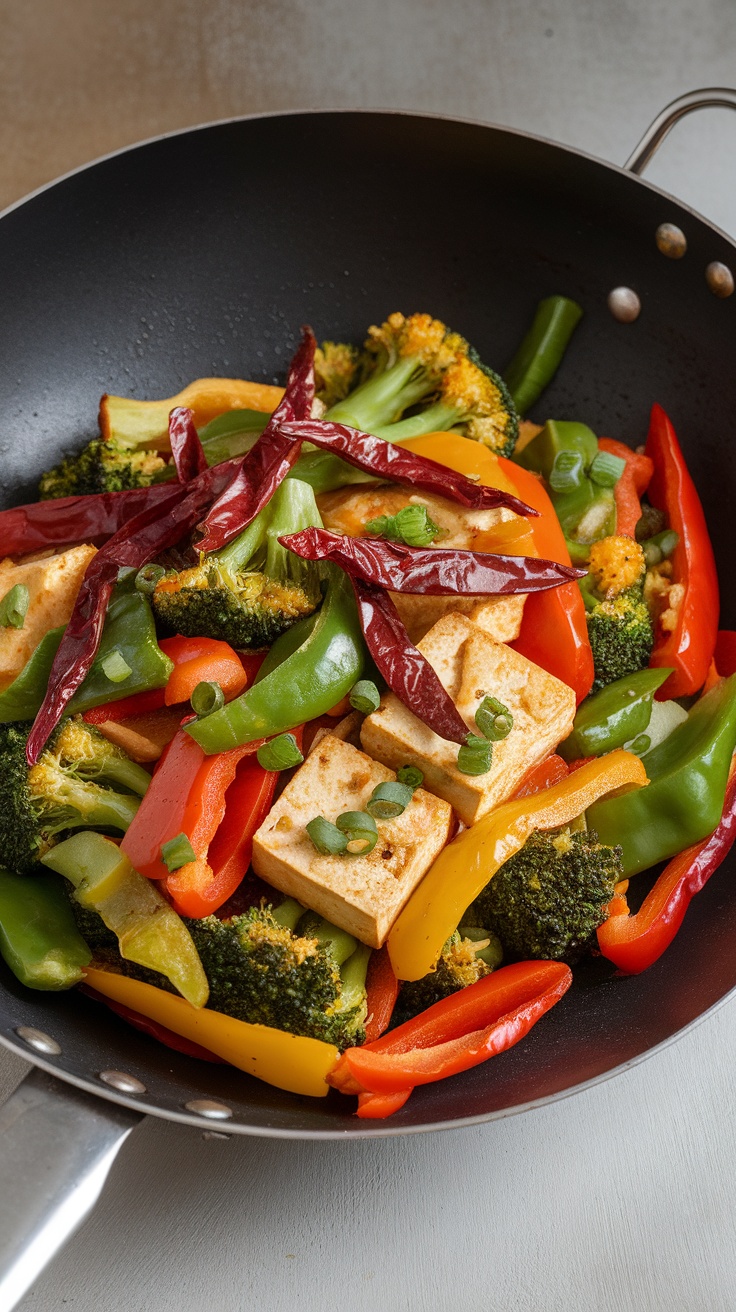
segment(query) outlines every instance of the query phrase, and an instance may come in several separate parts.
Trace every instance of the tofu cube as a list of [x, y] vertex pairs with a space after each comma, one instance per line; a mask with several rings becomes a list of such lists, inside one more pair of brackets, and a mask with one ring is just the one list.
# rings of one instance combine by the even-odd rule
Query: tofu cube
[[420, 788], [416, 790], [406, 811], [391, 820], [377, 821], [379, 840], [369, 855], [320, 855], [306, 832], [306, 824], [320, 814], [333, 823], [343, 812], [363, 810], [377, 784], [395, 780], [395, 773], [350, 744], [329, 734], [319, 742], [284, 790], [254, 837], [252, 862], [255, 872], [274, 887], [303, 903], [374, 949], [382, 946], [405, 903], [450, 837], [453, 820], [450, 805]]
[[424, 786], [450, 803], [467, 826], [507, 799], [528, 770], [544, 759], [571, 730], [575, 712], [575, 697], [571, 688], [504, 644], [500, 644], [463, 614], [450, 613], [437, 622], [418, 646], [430, 662], [472, 733], [478, 733], [473, 717], [485, 695], [493, 696], [506, 706], [513, 717], [513, 728], [506, 738], [493, 744], [492, 768], [485, 775], [468, 776], [457, 769], [458, 746], [437, 736], [392, 693], [385, 694], [378, 709], [364, 720], [360, 738], [366, 752], [394, 769], [408, 762], [416, 765], [425, 773]]
[[94, 546], [82, 545], [57, 554], [15, 563], [10, 558], [0, 562], [0, 598], [4, 597], [14, 585], [25, 585], [29, 592], [29, 605], [22, 628], [0, 628], [0, 688], [7, 686], [20, 673], [30, 656], [48, 631], [68, 623], [85, 572], [96, 551]]

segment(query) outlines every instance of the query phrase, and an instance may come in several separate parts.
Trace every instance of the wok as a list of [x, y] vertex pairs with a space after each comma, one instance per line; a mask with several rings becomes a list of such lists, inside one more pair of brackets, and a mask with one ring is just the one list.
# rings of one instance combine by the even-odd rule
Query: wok
[[[305, 320], [321, 335], [353, 339], [394, 308], [430, 310], [463, 332], [490, 362], [504, 367], [542, 296], [561, 291], [582, 303], [586, 318], [542, 407], [545, 414], [582, 418], [598, 432], [636, 444], [644, 438], [650, 404], [658, 399], [672, 416], [704, 500], [718, 560], [728, 559], [736, 497], [736, 465], [723, 459], [735, 409], [736, 298], [726, 296], [736, 245], [706, 221], [636, 176], [678, 116], [704, 104], [736, 105], [736, 91], [712, 90], [684, 97], [662, 112], [624, 170], [518, 131], [416, 115], [354, 112], [287, 114], [219, 123], [158, 139], [90, 165], [8, 210], [0, 222], [0, 405], [3, 496], [8, 501], [33, 499], [38, 474], [90, 433], [101, 391], [167, 397], [197, 375], [280, 378]], [[569, 995], [520, 1046], [458, 1078], [418, 1090], [401, 1112], [386, 1123], [357, 1121], [351, 1099], [300, 1099], [257, 1082], [226, 1066], [205, 1064], [160, 1047], [81, 994], [32, 994], [5, 972], [0, 976], [0, 1041], [37, 1067], [0, 1112], [0, 1273], [5, 1275], [1, 1305], [10, 1308], [92, 1206], [120, 1143], [145, 1113], [228, 1133], [327, 1139], [398, 1134], [491, 1120], [562, 1096], [623, 1069], [683, 1031], [727, 998], [736, 985], [736, 856], [694, 901], [680, 936], [660, 962], [642, 977], [616, 981], [598, 965], [581, 970]], [[622, 286], [638, 293], [642, 312], [635, 322], [620, 322], [608, 307], [609, 292]], [[688, 240], [685, 258], [666, 258], [654, 238], [662, 223], [676, 224]], [[736, 624], [736, 590], [731, 573], [722, 574], [724, 623]], [[618, 314], [631, 299], [620, 295], [611, 303]]]

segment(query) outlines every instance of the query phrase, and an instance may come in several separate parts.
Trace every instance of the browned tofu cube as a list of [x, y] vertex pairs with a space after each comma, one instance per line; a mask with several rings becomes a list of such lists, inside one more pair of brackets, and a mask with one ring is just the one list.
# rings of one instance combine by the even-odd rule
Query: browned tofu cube
[[253, 868], [263, 879], [374, 948], [380, 948], [408, 898], [450, 837], [453, 820], [451, 808], [446, 802], [419, 788], [402, 814], [390, 820], [377, 820], [378, 841], [369, 855], [322, 855], [316, 850], [306, 831], [306, 824], [320, 814], [333, 823], [343, 812], [363, 810], [377, 784], [396, 779], [395, 773], [350, 744], [329, 734], [318, 743], [283, 791], [253, 839]]
[[448, 801], [468, 826], [509, 797], [528, 770], [545, 758], [571, 730], [575, 711], [575, 697], [571, 688], [508, 647], [495, 641], [489, 634], [462, 614], [452, 613], [441, 619], [418, 645], [436, 671], [471, 732], [478, 733], [473, 716], [485, 696], [496, 697], [513, 716], [513, 728], [506, 738], [493, 744], [492, 768], [484, 775], [468, 776], [457, 768], [458, 746], [437, 736], [391, 692], [383, 696], [380, 707], [363, 722], [361, 744], [374, 757], [395, 769], [408, 762], [416, 765], [425, 773], [424, 786]]

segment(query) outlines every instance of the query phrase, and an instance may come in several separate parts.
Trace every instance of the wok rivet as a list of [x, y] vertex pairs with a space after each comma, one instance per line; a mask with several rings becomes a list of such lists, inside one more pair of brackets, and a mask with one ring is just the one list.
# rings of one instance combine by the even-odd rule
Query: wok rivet
[[615, 319], [622, 323], [632, 323], [638, 318], [641, 311], [641, 305], [640, 298], [634, 290], [624, 286], [613, 288], [607, 297], [608, 308]]
[[117, 1070], [106, 1070], [99, 1073], [99, 1079], [106, 1084], [119, 1092], [129, 1094], [142, 1094], [147, 1092], [146, 1086], [136, 1077]]
[[43, 1031], [32, 1027], [21, 1026], [16, 1028], [16, 1034], [31, 1048], [40, 1054], [58, 1056], [62, 1051], [60, 1044]]
[[186, 1110], [193, 1112], [206, 1118], [212, 1120], [223, 1120], [230, 1119], [233, 1114], [232, 1109], [220, 1102], [208, 1099], [196, 1099], [188, 1101], [184, 1105]]
[[728, 298], [734, 291], [734, 277], [729, 267], [718, 261], [713, 261], [707, 267], [705, 273], [707, 283], [712, 293], [719, 298]]
[[687, 251], [687, 240], [682, 230], [672, 223], [661, 223], [657, 229], [655, 235], [656, 244], [660, 252], [668, 258], [673, 259], [681, 259]]

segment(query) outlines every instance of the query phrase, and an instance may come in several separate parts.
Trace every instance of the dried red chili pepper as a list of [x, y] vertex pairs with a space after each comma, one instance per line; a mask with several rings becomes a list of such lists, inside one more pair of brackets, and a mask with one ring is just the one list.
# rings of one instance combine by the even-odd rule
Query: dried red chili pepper
[[94, 541], [110, 537], [149, 505], [155, 504], [159, 515], [164, 516], [185, 494], [185, 490], [177, 481], [112, 493], [104, 493], [45, 500], [0, 511], [0, 538], [4, 554], [17, 555], [33, 552], [47, 547]]
[[329, 559], [350, 575], [359, 577], [365, 582], [401, 593], [434, 595], [479, 594], [500, 595], [543, 590], [583, 577], [585, 571], [546, 560], [531, 557], [498, 555], [454, 548], [420, 548], [383, 540], [345, 536], [309, 526], [298, 533], [279, 537], [280, 543], [300, 557], [310, 560]]
[[198, 544], [199, 550], [207, 552], [219, 550], [246, 528], [269, 500], [298, 457], [301, 449], [301, 441], [281, 430], [280, 421], [308, 418], [314, 397], [314, 355], [316, 344], [311, 328], [302, 328], [302, 341], [290, 366], [284, 397], [270, 418], [262, 434], [251, 449], [240, 461], [237, 473], [210, 510], [203, 525], [204, 535]]
[[354, 466], [377, 476], [421, 491], [437, 493], [468, 508], [481, 509], [504, 507], [526, 516], [537, 516], [539, 512], [511, 494], [485, 484], [476, 483], [446, 466], [435, 461], [415, 454], [403, 447], [340, 424], [308, 419], [297, 422], [279, 422], [280, 431], [291, 438], [306, 441], [340, 456]]
[[469, 730], [429, 661], [411, 642], [392, 600], [385, 591], [351, 575], [351, 582], [355, 593], [360, 621], [366, 643], [379, 671], [393, 692], [427, 726], [444, 739], [464, 744], [468, 738]]
[[188, 483], [209, 466], [194, 423], [194, 411], [185, 407], [174, 407], [169, 416], [168, 429], [172, 455], [180, 483]]

